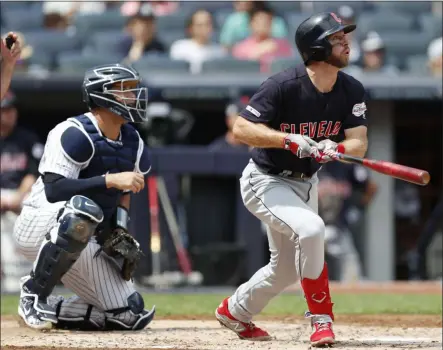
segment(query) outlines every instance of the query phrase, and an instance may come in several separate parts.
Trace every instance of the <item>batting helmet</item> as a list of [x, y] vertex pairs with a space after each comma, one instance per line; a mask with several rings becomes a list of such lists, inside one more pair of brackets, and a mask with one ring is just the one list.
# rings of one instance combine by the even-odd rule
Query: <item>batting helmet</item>
[[297, 48], [306, 65], [311, 61], [325, 61], [332, 54], [332, 47], [327, 37], [337, 32], [344, 31], [345, 34], [351, 32], [356, 29], [356, 25], [352, 24], [345, 25], [337, 15], [333, 13], [322, 13], [311, 16], [300, 24], [296, 31], [295, 38]]

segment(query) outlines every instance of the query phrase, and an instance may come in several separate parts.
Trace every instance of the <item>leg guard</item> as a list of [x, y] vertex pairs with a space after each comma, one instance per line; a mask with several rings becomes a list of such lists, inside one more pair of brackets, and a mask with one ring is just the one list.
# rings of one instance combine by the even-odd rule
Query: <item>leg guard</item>
[[301, 283], [303, 289], [310, 314], [315, 315], [328, 315], [334, 321], [333, 306], [334, 304], [332, 303], [329, 288], [328, 270], [326, 262], [324, 263], [324, 267], [322, 272], [318, 278], [314, 280], [312, 279], [304, 278]]
[[94, 306], [88, 303], [76, 295], [66, 298], [62, 296], [51, 296], [48, 297], [48, 304], [56, 310], [56, 316], [58, 320], [56, 327], [58, 329], [72, 330], [89, 331], [99, 331], [104, 330], [105, 322], [105, 313]]
[[110, 310], [106, 310], [107, 317], [105, 327], [106, 330], [142, 330], [153, 320], [155, 313], [155, 306], [149, 311], [144, 309], [144, 302], [142, 296], [137, 292], [135, 292], [129, 296], [127, 300], [127, 306], [120, 308]]
[[43, 243], [31, 274], [31, 278], [24, 284], [23, 288], [26, 292], [34, 294], [38, 296], [39, 300], [45, 300], [51, 293], [55, 286], [76, 261], [87, 244], [90, 238], [94, 233], [99, 223], [103, 222], [103, 213], [100, 207], [90, 199], [82, 196], [74, 196], [65, 206], [59, 216], [58, 220], [59, 226], [46, 235], [47, 241]]

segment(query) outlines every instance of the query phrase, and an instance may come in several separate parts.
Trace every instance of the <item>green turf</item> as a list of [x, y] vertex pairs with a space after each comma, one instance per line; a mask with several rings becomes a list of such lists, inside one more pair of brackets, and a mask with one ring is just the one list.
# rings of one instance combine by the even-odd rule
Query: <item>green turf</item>
[[[335, 304], [334, 309], [335, 313], [348, 314], [415, 314], [442, 315], [442, 300], [441, 295], [389, 294], [338, 294], [332, 297]], [[217, 294], [145, 294], [144, 298], [147, 309], [155, 303], [157, 310], [157, 315], [162, 316], [185, 315], [213, 315], [214, 310], [225, 296]], [[284, 294], [273, 299], [269, 305], [263, 310], [262, 315], [284, 315], [297, 314], [302, 315], [306, 309], [306, 305], [303, 298], [298, 295]], [[4, 315], [16, 314], [18, 300], [17, 296], [1, 296], [1, 314]]]

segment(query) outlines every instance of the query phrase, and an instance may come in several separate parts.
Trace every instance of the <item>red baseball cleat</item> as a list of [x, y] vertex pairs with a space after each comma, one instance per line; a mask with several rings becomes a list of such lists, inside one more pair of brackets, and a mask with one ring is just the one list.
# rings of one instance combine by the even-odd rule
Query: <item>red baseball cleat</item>
[[311, 320], [311, 325], [313, 329], [310, 339], [312, 347], [319, 347], [327, 345], [331, 345], [335, 343], [335, 336], [332, 329], [332, 320], [330, 316], [326, 315], [310, 315], [307, 313], [308, 316]]
[[228, 306], [228, 298], [225, 298], [216, 310], [215, 315], [220, 324], [225, 327], [233, 331], [242, 339], [253, 341], [266, 341], [271, 339], [271, 336], [265, 331], [255, 326], [252, 322], [246, 323], [247, 322], [242, 322], [234, 318], [229, 311]]

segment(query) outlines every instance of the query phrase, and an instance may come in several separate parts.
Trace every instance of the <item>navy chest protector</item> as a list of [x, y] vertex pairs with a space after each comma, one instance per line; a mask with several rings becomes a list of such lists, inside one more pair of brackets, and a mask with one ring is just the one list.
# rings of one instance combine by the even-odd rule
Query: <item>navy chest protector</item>
[[[69, 119], [81, 125], [88, 135], [94, 146], [94, 152], [87, 167], [80, 172], [79, 178], [90, 178], [107, 174], [108, 173], [115, 173], [133, 171], [137, 160], [137, 154], [139, 146], [139, 137], [137, 132], [131, 125], [125, 124], [121, 127], [121, 132], [119, 140], [115, 141], [108, 139], [101, 134], [90, 118], [84, 115]], [[91, 199], [95, 201], [102, 209], [104, 213], [105, 221], [110, 219], [116, 208], [123, 193], [122, 191], [113, 188], [105, 190], [101, 193], [91, 195]]]

